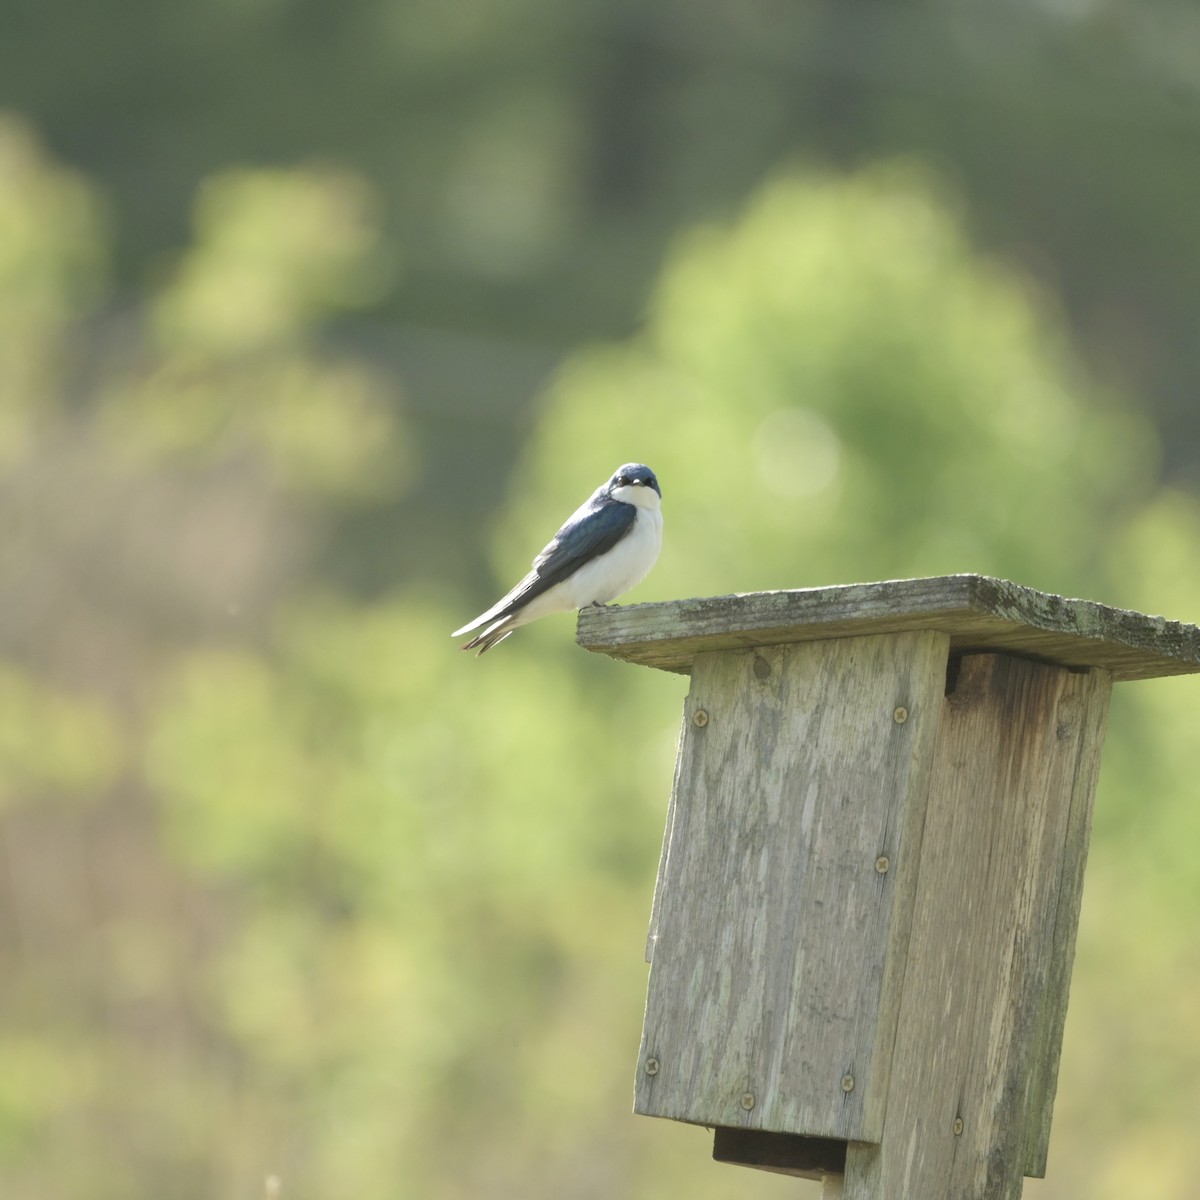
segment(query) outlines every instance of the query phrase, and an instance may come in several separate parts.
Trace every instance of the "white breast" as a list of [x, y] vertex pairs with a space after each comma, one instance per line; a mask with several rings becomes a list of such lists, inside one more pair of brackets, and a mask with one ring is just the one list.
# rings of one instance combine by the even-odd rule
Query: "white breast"
[[634, 527], [611, 551], [577, 571], [563, 586], [569, 593], [572, 607], [581, 608], [593, 603], [607, 603], [628, 591], [645, 578], [657, 559], [661, 548], [662, 532], [662, 515], [656, 494], [645, 488], [627, 489], [640, 493], [639, 499], [649, 491], [654, 501], [653, 505], [638, 504]]

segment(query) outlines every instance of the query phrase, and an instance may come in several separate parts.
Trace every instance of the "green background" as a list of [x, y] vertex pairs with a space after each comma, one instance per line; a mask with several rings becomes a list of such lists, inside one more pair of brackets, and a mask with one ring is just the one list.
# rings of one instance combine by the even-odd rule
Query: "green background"
[[[458, 654], [448, 635], [512, 584], [561, 519], [623, 460], [648, 461], [664, 485], [665, 550], [634, 601], [972, 570], [1181, 619], [1200, 619], [1200, 357], [1195, 296], [1200, 293], [1200, 17], [1190, 3], [1004, 0], [986, 7], [919, 4], [435, 3], [190, 0], [172, 5], [11, 2], [0, 47], [0, 954], [0, 1193], [8, 1200], [549, 1197], [818, 1196], [819, 1186], [712, 1164], [704, 1131], [629, 1115], [646, 973], [642, 952], [685, 680], [583, 654], [565, 616], [529, 627], [482, 660]], [[1200, 688], [1187, 678], [1119, 686], [1103, 765], [1048, 1173], [1027, 1197], [1192, 1200], [1200, 1167], [1200, 808], [1195, 799]]]

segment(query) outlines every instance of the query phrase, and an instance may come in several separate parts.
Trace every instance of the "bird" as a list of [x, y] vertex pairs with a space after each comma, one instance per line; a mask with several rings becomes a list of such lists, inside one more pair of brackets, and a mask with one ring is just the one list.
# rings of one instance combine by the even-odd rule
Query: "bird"
[[659, 557], [662, 535], [661, 489], [655, 473], [643, 463], [625, 463], [572, 514], [533, 561], [530, 572], [489, 609], [450, 635], [455, 638], [485, 627], [461, 648], [482, 654], [508, 637], [516, 628], [548, 614], [593, 606], [603, 606], [643, 580]]

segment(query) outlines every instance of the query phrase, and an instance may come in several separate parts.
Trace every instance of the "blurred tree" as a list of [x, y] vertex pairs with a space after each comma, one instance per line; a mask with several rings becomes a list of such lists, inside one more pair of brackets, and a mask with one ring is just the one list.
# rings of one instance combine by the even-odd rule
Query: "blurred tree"
[[[0, 422], [3, 426], [0, 516], [6, 530], [0, 579], [0, 768], [0, 962], [0, 1055], [7, 1065], [0, 1093], [0, 1191], [13, 1196], [119, 1196], [150, 1189], [198, 1196], [222, 1190], [238, 1146], [238, 1104], [227, 1104], [238, 1061], [203, 1009], [230, 904], [221, 890], [196, 881], [163, 838], [142, 762], [148, 699], [164, 655], [206, 639], [231, 647], [257, 641], [283, 594], [292, 592], [337, 513], [406, 487], [409, 441], [389, 385], [361, 361], [314, 344], [319, 311], [365, 299], [392, 261], [362, 180], [322, 169], [215, 177], [202, 205], [200, 241], [144, 309], [125, 314], [117, 338], [94, 327], [106, 250], [101, 207], [87, 182], [49, 161], [26, 126], [8, 119], [0, 125]], [[224, 699], [234, 712], [254, 713], [249, 686]], [[253, 257], [229, 247], [251, 242], [270, 251]]]
[[844, 179], [818, 173], [790, 175], [763, 189], [734, 229], [702, 229], [679, 242], [656, 289], [646, 330], [624, 346], [580, 353], [565, 367], [543, 410], [516, 492], [517, 518], [504, 550], [529, 542], [551, 491], [563, 492], [584, 448], [600, 476], [605, 463], [633, 456], [652, 463], [665, 483], [671, 536], [654, 584], [672, 594], [694, 594], [970, 570], [1004, 573], [1049, 590], [1094, 581], [1111, 523], [1147, 495], [1158, 460], [1151, 426], [1097, 388], [1070, 351], [1061, 316], [1045, 293], [1012, 271], [971, 253], [954, 206], [914, 164], [894, 163]]
[[[77, 679], [92, 674], [133, 684], [149, 633], [157, 645], [208, 630], [252, 629], [321, 549], [334, 523], [368, 503], [391, 503], [411, 485], [415, 459], [394, 383], [356, 355], [322, 345], [315, 336], [319, 313], [366, 301], [394, 268], [394, 257], [378, 226], [371, 190], [358, 178], [324, 169], [235, 173], [211, 179], [198, 207], [199, 240], [142, 308], [127, 312], [116, 326], [98, 326], [93, 314], [106, 249], [97, 199], [88, 184], [47, 161], [27, 128], [11, 120], [0, 127], [0, 213], [0, 336], [3, 346], [0, 453], [9, 459], [8, 485], [0, 497], [16, 535], [5, 543], [5, 620], [0, 628], [0, 649]], [[230, 248], [253, 242], [255, 256]]]
[[[423, 370], [407, 374], [426, 446], [437, 452], [435, 478], [467, 454], [486, 465], [487, 438], [516, 448], [507, 425], [523, 409], [528, 389], [495, 386], [505, 359], [528, 342], [559, 353], [577, 339], [634, 328], [663, 247], [683, 223], [724, 216], [781, 163], [800, 153], [849, 169], [883, 155], [916, 153], [950, 167], [969, 196], [975, 237], [1042, 273], [1061, 294], [1094, 362], [1148, 397], [1163, 433], [1172, 471], [1194, 474], [1200, 361], [1191, 302], [1200, 289], [1200, 234], [1191, 216], [1200, 168], [1194, 149], [1200, 117], [1200, 17], [1190, 0], [998, 0], [984, 9], [931, 0], [910, 4], [749, 1], [736, 7], [676, 2], [556, 5], [543, 0], [462, 0], [453, 7], [354, 0], [330, 9], [307, 0], [244, 4], [180, 0], [167, 12], [144, 0], [101, 15], [87, 0], [11, 0], [7, 35], [0, 44], [1, 100], [36, 119], [58, 153], [102, 182], [112, 199], [121, 295], [137, 291], [157, 260], [184, 240], [195, 188], [233, 163], [266, 168], [313, 158], [333, 159], [372, 179], [410, 255], [405, 281], [378, 308], [424, 348]], [[440, 410], [449, 397], [466, 406], [485, 430], [444, 439]], [[390, 325], [371, 339], [385, 359], [397, 336]], [[473, 349], [479, 360], [464, 380], [463, 357]]]
[[89, 309], [105, 269], [101, 209], [93, 190], [75, 174], [46, 161], [32, 132], [22, 122], [0, 115], [0, 339], [0, 463], [9, 464], [28, 450], [29, 437], [46, 415], [36, 410], [52, 398], [59, 398], [71, 349], [64, 335], [71, 322]]

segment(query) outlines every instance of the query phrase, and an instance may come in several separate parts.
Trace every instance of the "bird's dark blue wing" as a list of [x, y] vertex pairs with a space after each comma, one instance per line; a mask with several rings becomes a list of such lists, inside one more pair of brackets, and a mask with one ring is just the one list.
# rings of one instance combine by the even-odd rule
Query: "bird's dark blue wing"
[[567, 578], [592, 559], [611, 550], [634, 527], [637, 511], [634, 505], [607, 498], [593, 497], [584, 507], [571, 517], [533, 561], [533, 569], [507, 597], [503, 607], [491, 614], [491, 619], [498, 619], [515, 611]]
[[539, 581], [545, 580], [544, 590], [568, 577], [588, 561], [608, 551], [630, 532], [635, 522], [637, 511], [634, 505], [611, 499], [590, 502], [584, 512], [569, 520], [535, 559], [532, 567]]

